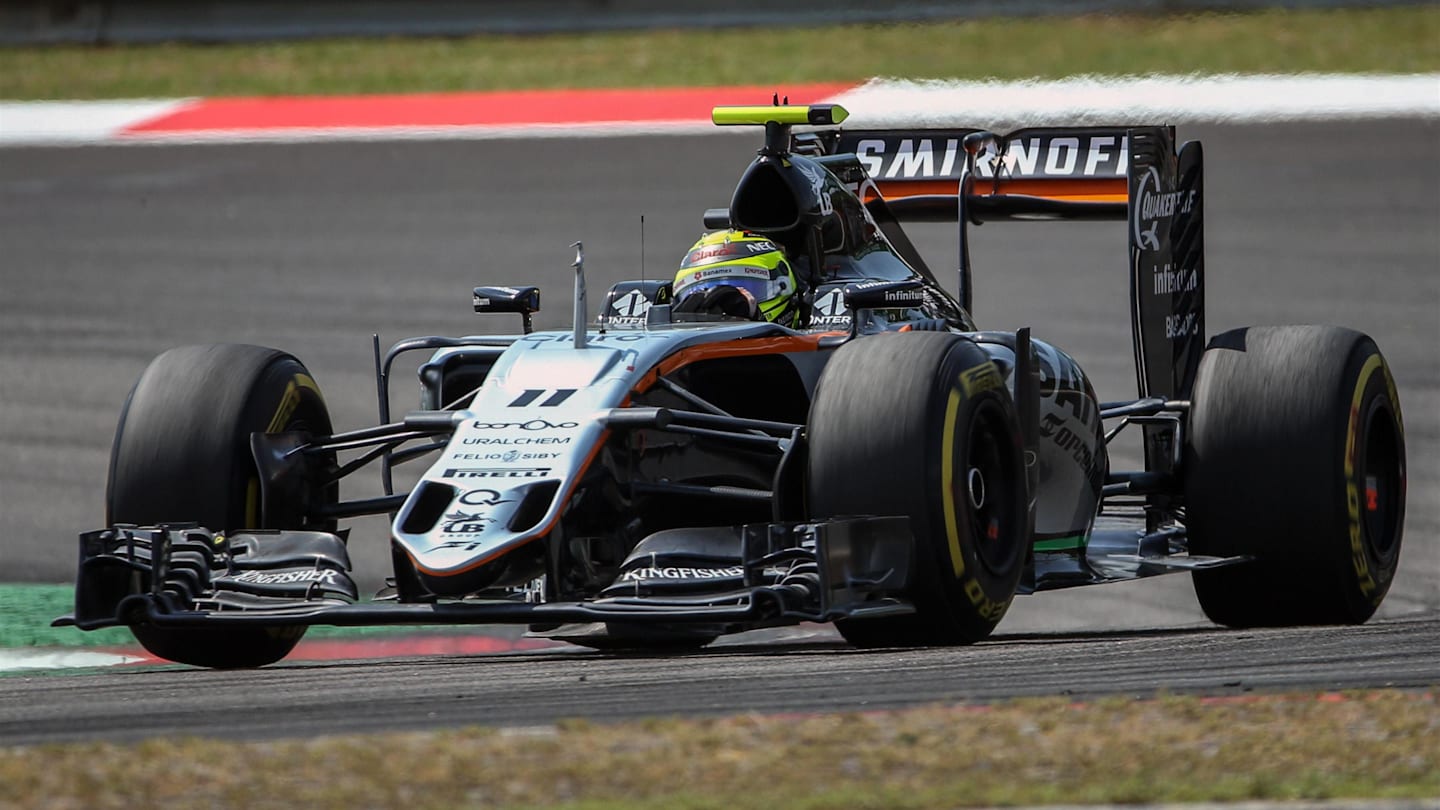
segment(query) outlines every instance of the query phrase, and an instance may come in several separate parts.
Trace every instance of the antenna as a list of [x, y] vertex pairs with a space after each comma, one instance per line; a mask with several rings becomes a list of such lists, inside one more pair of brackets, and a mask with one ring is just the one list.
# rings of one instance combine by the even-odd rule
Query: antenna
[[640, 216], [640, 278], [643, 283], [646, 279], [645, 270], [645, 217], [643, 213]]
[[575, 260], [572, 266], [575, 271], [573, 341], [574, 348], [579, 349], [586, 348], [586, 289], [584, 271], [584, 263], [583, 244], [578, 240], [570, 246], [576, 250]]

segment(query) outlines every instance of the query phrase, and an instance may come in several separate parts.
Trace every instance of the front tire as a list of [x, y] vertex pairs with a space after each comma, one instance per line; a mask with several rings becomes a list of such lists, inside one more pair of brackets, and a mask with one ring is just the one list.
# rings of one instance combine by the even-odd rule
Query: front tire
[[1021, 431], [1013, 402], [993, 361], [971, 341], [954, 334], [915, 332], [872, 336], [848, 343], [829, 361], [818, 385], [810, 413], [807, 496], [810, 514], [817, 519], [850, 515], [909, 516], [915, 542], [910, 592], [916, 613], [893, 617], [836, 621], [836, 627], [848, 642], [861, 647], [969, 644], [987, 637], [1005, 614], [1019, 583], [1030, 529]]
[[[332, 432], [329, 415], [318, 386], [298, 360], [280, 351], [255, 346], [223, 344], [175, 348], [156, 357], [138, 380], [122, 411], [113, 445], [107, 496], [107, 523], [148, 524], [194, 522], [212, 530], [330, 528], [322, 525], [303, 525], [298, 508], [269, 510], [291, 515], [278, 521], [294, 525], [262, 525], [258, 474], [250, 450], [250, 434], [297, 430], [325, 436]], [[131, 628], [137, 640], [152, 654], [171, 661], [211, 668], [259, 667], [280, 660], [291, 651], [304, 633], [305, 627], [261, 628], [172, 628], [139, 623]], [[338, 496], [333, 486], [319, 488], [311, 497], [318, 502], [334, 502]]]
[[1218, 624], [1237, 627], [1363, 623], [1380, 606], [1397, 569], [1404, 516], [1406, 478], [1402, 420], [1393, 378], [1374, 341], [1358, 332], [1328, 325], [1241, 328], [1216, 337], [1201, 358], [1193, 394], [1184, 464], [1187, 525], [1192, 553], [1221, 556], [1251, 555], [1253, 563], [1194, 572], [1194, 587], [1205, 614]]

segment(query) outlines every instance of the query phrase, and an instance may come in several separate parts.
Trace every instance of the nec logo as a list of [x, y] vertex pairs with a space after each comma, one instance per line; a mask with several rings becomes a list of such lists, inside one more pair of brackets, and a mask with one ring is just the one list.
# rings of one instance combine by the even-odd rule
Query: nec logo
[[[1129, 161], [1128, 142], [1123, 133], [1086, 133], [1072, 135], [1052, 134], [1018, 135], [1005, 142], [1003, 158], [992, 150], [977, 154], [975, 175], [984, 178], [994, 178], [997, 168], [1003, 178], [1121, 178], [1127, 175]], [[893, 136], [847, 139], [841, 142], [839, 149], [851, 148], [869, 175], [876, 180], [917, 180], [960, 179], [966, 158], [961, 142], [964, 132], [952, 136]]]

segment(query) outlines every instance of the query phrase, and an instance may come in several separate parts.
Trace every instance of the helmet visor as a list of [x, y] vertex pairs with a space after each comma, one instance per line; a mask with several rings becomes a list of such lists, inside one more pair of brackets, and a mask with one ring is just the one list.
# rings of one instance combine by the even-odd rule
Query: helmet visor
[[703, 280], [687, 286], [676, 295], [677, 304], [694, 296], [702, 297], [709, 291], [721, 288], [731, 288], [740, 292], [757, 307], [771, 296], [772, 283], [768, 280], [746, 277], [738, 277], [731, 276]]

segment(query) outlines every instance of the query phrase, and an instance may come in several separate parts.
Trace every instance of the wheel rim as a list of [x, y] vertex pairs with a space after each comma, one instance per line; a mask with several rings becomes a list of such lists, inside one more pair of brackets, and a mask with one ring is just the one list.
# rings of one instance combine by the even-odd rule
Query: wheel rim
[[1373, 402], [1367, 413], [1359, 466], [1362, 525], [1367, 544], [1381, 560], [1388, 560], [1398, 547], [1400, 512], [1404, 496], [1405, 480], [1394, 416], [1384, 399]]
[[1019, 495], [1015, 486], [1017, 479], [1014, 453], [1006, 452], [1009, 429], [998, 407], [986, 402], [978, 411], [966, 438], [963, 492], [957, 494], [957, 502], [965, 503], [979, 563], [994, 573], [1009, 570], [1020, 551], [1020, 543], [1014, 542], [1017, 530], [1014, 506]]
[[[285, 515], [278, 523], [283, 525], [260, 525], [277, 523], [273, 517], [267, 521], [261, 521], [259, 496], [260, 486], [258, 471], [252, 469], [252, 475], [248, 478], [245, 510], [246, 528], [281, 529], [318, 529], [324, 531], [334, 531], [336, 521], [310, 520], [308, 515]], [[331, 433], [329, 419], [324, 403], [317, 392], [313, 398], [302, 394], [300, 402], [275, 433], [299, 432], [320, 435]], [[333, 504], [339, 501], [339, 480], [329, 480], [309, 493], [311, 507], [326, 504]], [[336, 464], [333, 450], [327, 457], [326, 465], [332, 467]]]

